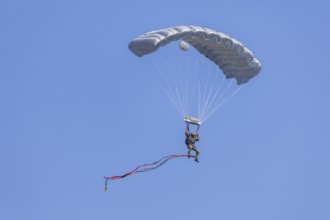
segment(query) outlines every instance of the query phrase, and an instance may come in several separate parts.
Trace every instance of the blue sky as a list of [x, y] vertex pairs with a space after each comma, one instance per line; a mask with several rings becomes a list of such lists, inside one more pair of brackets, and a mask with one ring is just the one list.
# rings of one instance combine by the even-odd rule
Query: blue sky
[[[330, 218], [330, 143], [329, 139], [330, 121], [329, 84], [330, 30], [329, 2], [325, 1], [199, 1], [81, 1], [37, 1], [1, 0], [0, 5], [0, 86], [0, 219], [8, 220], [19, 219], [35, 220], [42, 219], [198, 219], [259, 220], [312, 219], [325, 220]], [[184, 123], [161, 88], [159, 75], [151, 73], [147, 62], [133, 55], [126, 46], [132, 39], [145, 32], [178, 25], [196, 25], [210, 28], [227, 34], [239, 40], [253, 52], [263, 65], [261, 73], [247, 84], [234, 98], [202, 126], [199, 147], [201, 151], [200, 164], [186, 159], [172, 160], [157, 170], [139, 174], [111, 183], [107, 193], [103, 192], [103, 176], [121, 175], [142, 163], [153, 162], [166, 155], [186, 153], [184, 142]]]

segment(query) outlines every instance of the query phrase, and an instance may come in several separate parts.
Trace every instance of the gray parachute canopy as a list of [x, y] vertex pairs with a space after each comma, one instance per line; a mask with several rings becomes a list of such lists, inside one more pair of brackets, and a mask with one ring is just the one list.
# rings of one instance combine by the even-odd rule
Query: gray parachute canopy
[[163, 46], [173, 41], [179, 40], [183, 40], [191, 45], [201, 53], [216, 64], [223, 72], [227, 78], [235, 78], [238, 84], [246, 83], [253, 77], [259, 73], [261, 69], [261, 64], [253, 55], [251, 51], [244, 47], [241, 43], [225, 34], [209, 29], [196, 26], [175, 26], [177, 27], [168, 28], [149, 32], [136, 38], [129, 43], [129, 49], [136, 55], [140, 57], [155, 51], [161, 46]]

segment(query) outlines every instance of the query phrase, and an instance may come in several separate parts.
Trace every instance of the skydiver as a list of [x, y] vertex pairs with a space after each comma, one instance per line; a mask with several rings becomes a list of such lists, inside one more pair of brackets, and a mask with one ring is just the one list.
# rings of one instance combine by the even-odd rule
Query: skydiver
[[191, 150], [195, 151], [196, 156], [195, 159], [196, 162], [199, 162], [198, 158], [199, 154], [199, 149], [195, 146], [195, 142], [200, 140], [197, 128], [197, 132], [190, 132], [189, 129], [189, 123], [186, 123], [186, 127], [185, 136], [186, 134], [185, 144], [187, 145], [188, 151], [188, 158], [190, 158], [190, 156]]

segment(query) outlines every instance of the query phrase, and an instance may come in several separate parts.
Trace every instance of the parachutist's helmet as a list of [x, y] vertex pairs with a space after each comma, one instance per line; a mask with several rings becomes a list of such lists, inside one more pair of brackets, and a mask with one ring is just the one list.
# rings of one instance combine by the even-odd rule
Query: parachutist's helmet
[[196, 132], [191, 132], [191, 136], [195, 137], [196, 136], [197, 136]]

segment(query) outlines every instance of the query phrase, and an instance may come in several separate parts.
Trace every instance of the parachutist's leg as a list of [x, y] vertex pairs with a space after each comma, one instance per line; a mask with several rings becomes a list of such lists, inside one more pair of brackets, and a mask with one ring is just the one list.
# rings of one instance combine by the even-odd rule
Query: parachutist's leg
[[188, 147], [188, 158], [190, 158], [191, 154], [192, 146], [190, 145], [186, 146]]
[[194, 152], [195, 150], [196, 156], [195, 161], [198, 162], [199, 162], [198, 158], [200, 153], [197, 147], [195, 145], [193, 148]]

